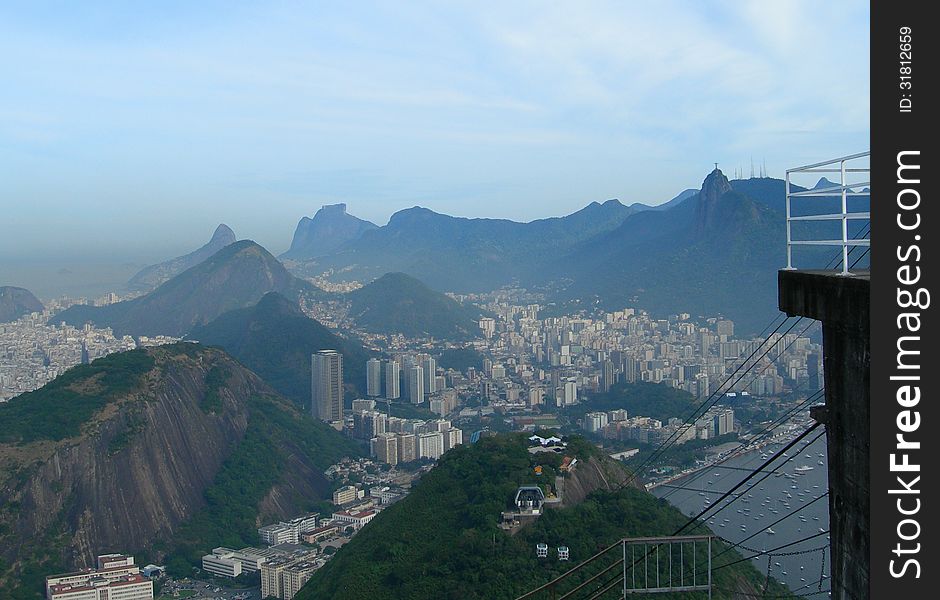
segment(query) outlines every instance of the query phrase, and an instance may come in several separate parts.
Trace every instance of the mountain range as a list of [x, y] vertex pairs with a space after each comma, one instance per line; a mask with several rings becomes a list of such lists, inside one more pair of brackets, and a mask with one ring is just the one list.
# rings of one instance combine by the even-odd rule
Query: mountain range
[[[633, 306], [649, 310], [656, 316], [687, 312], [697, 316], [725, 316], [738, 322], [741, 333], [755, 333], [776, 311], [776, 271], [785, 265], [785, 182], [767, 177], [729, 181], [718, 168], [707, 176], [699, 190], [685, 190], [669, 202], [653, 207], [641, 204], [626, 206], [616, 200], [591, 204], [571, 215], [522, 223], [499, 219], [470, 219], [440, 214], [417, 206], [394, 213], [386, 226], [370, 229], [321, 256], [291, 266], [299, 272], [318, 275], [329, 271], [333, 279], [369, 281], [394, 271], [414, 276], [437, 291], [482, 292], [517, 283], [542, 292], [557, 311]], [[794, 200], [793, 215], [839, 211], [838, 197]], [[835, 254], [835, 248], [798, 248], [801, 268], [820, 267]], [[803, 234], [823, 235], [838, 222], [801, 224]], [[851, 199], [850, 210], [866, 210], [868, 199]], [[849, 235], [857, 234], [866, 224], [854, 222]], [[816, 188], [831, 186], [830, 182], [821, 179]], [[791, 185], [792, 191], [804, 191], [801, 186]]]
[[366, 231], [358, 238], [347, 242], [331, 253], [297, 266], [304, 273], [319, 274], [330, 269], [342, 271], [341, 278], [369, 281], [389, 272], [404, 272], [425, 282], [434, 289], [452, 291], [474, 291], [491, 290], [517, 278], [520, 273], [540, 265], [546, 255], [556, 255], [593, 236], [617, 227], [633, 210], [614, 199], [601, 204], [596, 202], [571, 215], [522, 223], [501, 219], [472, 219], [441, 214], [421, 207], [405, 209], [394, 214], [387, 225]]
[[183, 336], [196, 326], [205, 324], [228, 311], [256, 304], [264, 294], [274, 291], [295, 300], [305, 294], [319, 294], [318, 289], [290, 274], [278, 260], [265, 249], [251, 240], [242, 240], [226, 246], [206, 260], [170, 279], [149, 293], [135, 299], [104, 306], [75, 305], [55, 316], [52, 320], [80, 326], [88, 321], [99, 327], [111, 327], [116, 335], [158, 335]]
[[439, 339], [456, 340], [474, 337], [478, 330], [477, 322], [482, 312], [473, 305], [460, 303], [444, 294], [433, 290], [417, 279], [403, 273], [388, 273], [361, 288], [348, 293], [346, 297], [350, 304], [349, 316], [363, 329], [372, 333], [387, 334], [398, 333], [410, 338], [431, 337]]
[[219, 224], [208, 243], [191, 253], [154, 265], [146, 267], [134, 275], [128, 282], [128, 288], [133, 290], [148, 291], [153, 289], [182, 272], [201, 263], [223, 248], [235, 242], [236, 238], [234, 233], [226, 224]]
[[189, 343], [178, 344], [118, 353], [73, 368], [43, 387], [0, 405], [0, 597], [41, 597], [44, 575], [93, 565], [96, 554], [117, 550], [149, 556], [179, 573], [190, 574], [205, 550], [224, 544], [255, 544], [257, 524], [302, 513], [328, 497], [330, 487], [322, 471], [343, 456], [358, 456], [358, 448], [336, 431], [300, 412], [247, 369], [220, 350]]
[[626, 220], [621, 226], [606, 235], [596, 237], [558, 260], [555, 269], [567, 275], [571, 283], [554, 296], [570, 308], [597, 306], [608, 310], [630, 305], [646, 308], [660, 315], [688, 312], [694, 315], [726, 316], [734, 320], [742, 332], [755, 332], [776, 313], [776, 271], [785, 265], [785, 221], [770, 208], [737, 191], [718, 169], [706, 178], [696, 196], [666, 211], [648, 211]]
[[355, 340], [341, 339], [315, 320], [307, 317], [295, 303], [276, 292], [269, 292], [254, 306], [230, 311], [205, 324], [192, 329], [188, 337], [205, 345], [218, 346], [256, 373], [281, 394], [302, 406], [310, 406], [311, 354], [324, 349], [338, 349], [343, 355], [343, 373], [345, 382], [351, 393], [346, 395], [349, 400], [365, 393], [365, 363], [370, 357], [368, 352]]
[[41, 312], [44, 308], [43, 304], [28, 290], [24, 288], [9, 286], [0, 286], [0, 323], [11, 322], [16, 320], [25, 315], [35, 312]]

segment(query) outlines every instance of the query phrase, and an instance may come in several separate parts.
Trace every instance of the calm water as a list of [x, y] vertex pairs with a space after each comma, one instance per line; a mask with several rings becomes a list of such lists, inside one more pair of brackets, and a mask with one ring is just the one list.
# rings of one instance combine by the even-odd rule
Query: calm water
[[[828, 490], [824, 436], [804, 449], [802, 442], [787, 452], [788, 456], [775, 460], [776, 471], [751, 489], [752, 484], [763, 477], [763, 472], [737, 491], [745, 494], [730, 504], [731, 496], [720, 506], [708, 513], [709, 526], [719, 536], [736, 543], [755, 535], [742, 545], [753, 550], [768, 550], [829, 529], [828, 496], [809, 504]], [[763, 462], [783, 446], [767, 447], [705, 470], [674, 483], [687, 489], [677, 489], [664, 486], [652, 491], [657, 497], [665, 497], [685, 514], [692, 515], [715, 503], [722, 493], [733, 487]], [[778, 551], [782, 553], [824, 548], [810, 553], [790, 556], [771, 556], [770, 561], [770, 574], [800, 595], [818, 591], [821, 572], [827, 577], [822, 584], [822, 590], [829, 589], [830, 562], [827, 534]], [[767, 573], [769, 559], [764, 555], [750, 561], [760, 572]], [[739, 547], [738, 551], [745, 557], [755, 554]], [[800, 454], [779, 468], [781, 462], [797, 454], [798, 448]], [[827, 594], [820, 593], [812, 598], [826, 598]], [[788, 514], [788, 518], [776, 524], [771, 524]], [[774, 534], [765, 530], [769, 525]]]

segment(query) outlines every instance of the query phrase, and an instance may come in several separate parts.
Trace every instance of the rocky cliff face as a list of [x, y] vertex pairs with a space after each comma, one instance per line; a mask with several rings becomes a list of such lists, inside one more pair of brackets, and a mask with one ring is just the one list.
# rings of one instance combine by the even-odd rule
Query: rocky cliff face
[[303, 217], [297, 225], [290, 248], [282, 257], [297, 260], [312, 259], [332, 252], [347, 242], [358, 239], [364, 232], [378, 228], [375, 224], [346, 213], [346, 204], [342, 204], [326, 205], [319, 209], [313, 218]]
[[[61, 439], [35, 439], [27, 443], [0, 443], [0, 592], [28, 561], [68, 568], [89, 566], [99, 552], [149, 550], [168, 545], [184, 523], [207, 506], [206, 493], [224, 465], [242, 443], [251, 424], [259, 419], [266, 423], [265, 437], [256, 437], [253, 451], [276, 457], [277, 478], [255, 507], [256, 519], [289, 517], [326, 496], [328, 486], [322, 471], [344, 449], [338, 433], [310, 428], [304, 436], [281, 435], [296, 423], [314, 425], [252, 373], [221, 351], [185, 343], [148, 350], [154, 365], [132, 389], [114, 397], [75, 429], [75, 435]], [[109, 373], [98, 373], [87, 378], [77, 378], [68, 385], [71, 390], [108, 394], [101, 387]], [[269, 441], [282, 436], [276, 448], [257, 444], [257, 440]], [[10, 403], [38, 402], [27, 395]], [[316, 447], [336, 447], [317, 457]], [[204, 551], [219, 541], [206, 539]]]
[[23, 288], [8, 286], [0, 286], [0, 323], [15, 321], [22, 316], [34, 312], [41, 312], [43, 309], [43, 305], [30, 291]]
[[[619, 463], [606, 457], [592, 457], [585, 461], [580, 461], [566, 478], [564, 478], [562, 500], [562, 506], [567, 507], [579, 504], [592, 492], [598, 490], [613, 490], [619, 488], [629, 477], [629, 472]], [[635, 482], [632, 487], [640, 487]]]

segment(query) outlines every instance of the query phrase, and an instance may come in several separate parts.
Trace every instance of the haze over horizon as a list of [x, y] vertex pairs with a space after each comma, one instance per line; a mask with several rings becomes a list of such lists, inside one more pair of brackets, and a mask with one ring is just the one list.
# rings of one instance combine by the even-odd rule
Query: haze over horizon
[[519, 3], [495, 13], [467, 6], [373, 4], [337, 7], [213, 3], [197, 6], [174, 2], [143, 8], [107, 3], [85, 6], [13, 2], [0, 7], [0, 62], [9, 78], [0, 102], [0, 177], [4, 182], [0, 242], [0, 283], [11, 283], [11, 267], [41, 264], [156, 262], [204, 244], [218, 222], [228, 223], [240, 238], [254, 239], [277, 254], [287, 249], [296, 222], [326, 204], [346, 202], [350, 213], [382, 225], [394, 211], [417, 205], [457, 216], [506, 218], [523, 221], [571, 213], [594, 201], [658, 204], [701, 182], [716, 160], [727, 174], [765, 160], [770, 175], [780, 178], [787, 167], [869, 148], [868, 35], [869, 7], [845, 3], [721, 3], [705, 7], [691, 1], [630, 8], [605, 2], [582, 5], [575, 16], [545, 5]]

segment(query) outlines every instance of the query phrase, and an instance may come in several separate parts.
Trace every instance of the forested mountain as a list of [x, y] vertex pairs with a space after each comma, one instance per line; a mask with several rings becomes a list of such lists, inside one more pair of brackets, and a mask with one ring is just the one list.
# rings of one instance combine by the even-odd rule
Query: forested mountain
[[280, 393], [302, 406], [309, 406], [311, 389], [311, 354], [324, 349], [335, 349], [343, 354], [343, 372], [345, 383], [350, 389], [347, 400], [365, 392], [365, 364], [369, 357], [367, 351], [357, 342], [340, 338], [318, 322], [304, 315], [296, 303], [275, 292], [269, 292], [254, 306], [227, 312], [205, 325], [195, 327], [188, 337], [206, 345], [219, 346], [260, 376]]
[[265, 293], [274, 291], [295, 299], [304, 293], [315, 294], [319, 292], [309, 284], [291, 275], [277, 259], [261, 246], [250, 240], [242, 240], [227, 246], [203, 262], [179, 274], [147, 294], [135, 299], [101, 307], [82, 305], [74, 306], [53, 317], [54, 322], [64, 321], [75, 326], [90, 322], [99, 327], [111, 327], [117, 335], [159, 335], [182, 336], [196, 326], [204, 324], [230, 310], [255, 305]]
[[402, 273], [389, 273], [361, 288], [346, 295], [351, 304], [350, 315], [361, 328], [371, 332], [387, 334], [398, 333], [410, 337], [434, 337], [440, 339], [463, 339], [475, 336], [478, 332], [477, 320], [481, 314], [479, 309], [471, 305], [464, 305], [445, 295], [433, 290], [415, 278]]

